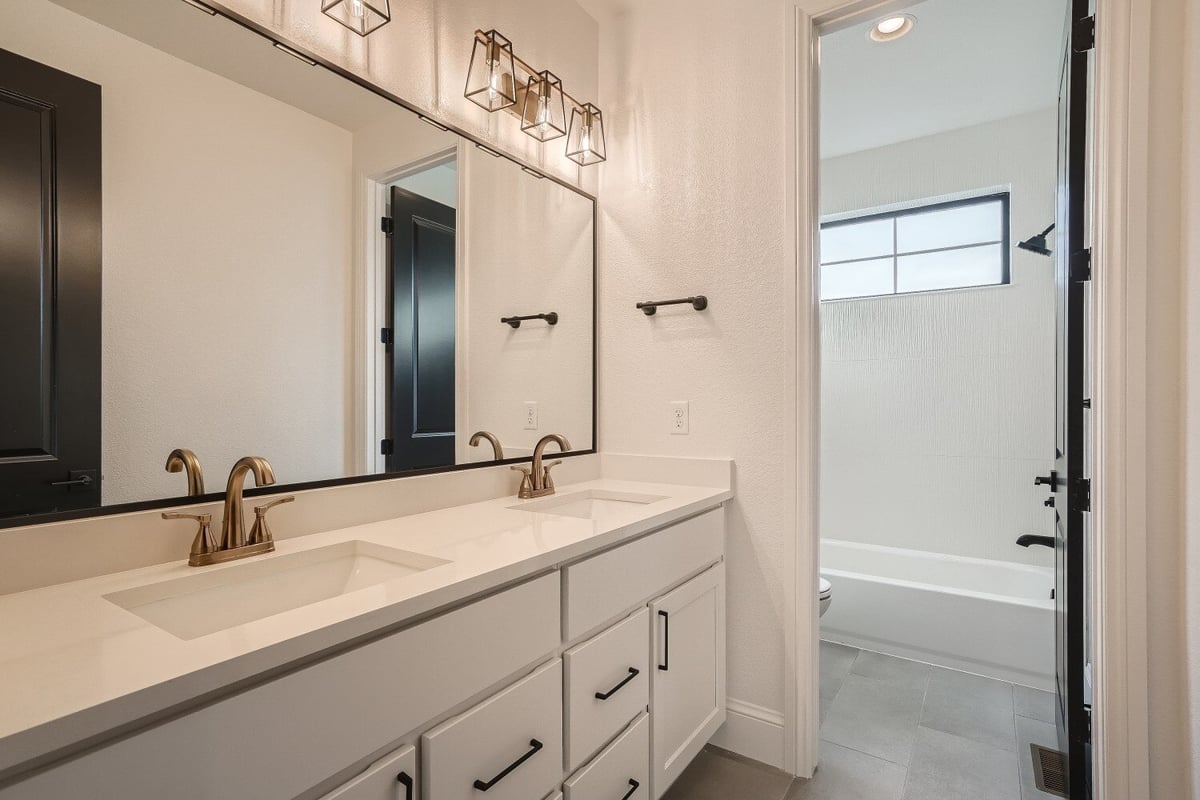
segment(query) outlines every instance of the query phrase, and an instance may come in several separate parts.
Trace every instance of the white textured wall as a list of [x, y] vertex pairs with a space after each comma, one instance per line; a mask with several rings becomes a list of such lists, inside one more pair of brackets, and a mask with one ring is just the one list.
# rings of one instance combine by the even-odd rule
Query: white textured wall
[[[182, 494], [183, 477], [163, 472], [167, 452], [177, 446], [190, 447], [200, 455], [214, 491], [236, 458], [251, 453], [269, 457], [281, 482], [312, 480], [342, 473], [346, 387], [343, 366], [347, 349], [351, 139], [342, 129], [119, 34], [43, 0], [0, 4], [0, 46], [103, 85], [103, 267], [103, 500], [106, 505]], [[179, 349], [180, 336], [200, 345]], [[306, 309], [301, 324], [294, 309]]]
[[[737, 495], [727, 512], [728, 695], [779, 712], [784, 707], [784, 583], [792, 579], [786, 545], [796, 534], [796, 395], [795, 291], [787, 201], [785, 5], [781, 2], [745, 3], [685, 0], [636, 3], [602, 25], [602, 106], [608, 111], [611, 159], [602, 171], [600, 237], [601, 447], [608, 452], [732, 457], [736, 462]], [[667, 308], [648, 318], [633, 307], [640, 300], [672, 298], [707, 294], [710, 308], [700, 314], [687, 306]], [[669, 435], [668, 402], [691, 400], [690, 436]]]
[[[467, 420], [457, 430], [458, 461], [491, 460], [491, 446], [468, 447], [468, 440], [475, 431], [487, 430], [497, 435], [509, 457], [530, 453], [539, 438], [551, 432], [566, 435], [575, 451], [592, 448], [593, 254], [593, 202], [549, 180], [538, 180], [507, 161], [466, 146], [461, 155], [462, 182], [461, 225], [465, 226], [463, 261], [465, 281], [465, 347], [458, 352], [466, 361], [458, 368], [471, 378], [463, 390]], [[550, 312], [557, 311], [560, 321], [553, 327], [542, 321], [525, 321], [518, 330], [500, 323], [501, 317]], [[524, 429], [524, 402], [538, 402], [538, 429]]]
[[1033, 486], [1033, 476], [1048, 474], [1054, 459], [1054, 260], [1016, 248], [1016, 242], [1044, 229], [1054, 218], [1056, 154], [1056, 110], [1046, 110], [826, 160], [821, 163], [821, 208], [823, 215], [857, 211], [989, 189], [1010, 190], [1011, 285], [829, 302], [821, 304], [821, 536], [966, 556], [1053, 565], [1052, 551], [1014, 545], [1020, 533], [1052, 535], [1053, 512], [1044, 508], [1045, 489]]
[[490, 114], [464, 98], [465, 81], [472, 50], [474, 30], [496, 28], [513, 42], [516, 53], [539, 69], [549, 69], [561, 78], [565, 89], [582, 101], [594, 100], [597, 87], [597, 23], [572, 0], [454, 0], [394, 0], [391, 5], [394, 20], [366, 38], [359, 37], [320, 13], [320, 3], [294, 0], [219, 0], [225, 7], [273, 30], [310, 51], [350, 69], [418, 107], [556, 175], [586, 187], [595, 187], [596, 168], [581, 169], [565, 158], [565, 139], [542, 144], [521, 132], [517, 119], [505, 113]]

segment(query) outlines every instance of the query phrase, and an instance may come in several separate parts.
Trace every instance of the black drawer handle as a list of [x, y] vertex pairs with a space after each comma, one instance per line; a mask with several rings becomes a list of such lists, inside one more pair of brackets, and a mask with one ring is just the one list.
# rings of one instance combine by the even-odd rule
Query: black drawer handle
[[629, 784], [631, 787], [625, 795], [620, 800], [629, 800], [637, 790], [641, 784], [637, 780], [633, 779], [629, 779]]
[[489, 790], [543, 748], [543, 743], [536, 739], [530, 739], [530, 750], [515, 761], [489, 781], [485, 782], [477, 778], [474, 782], [474, 788], [484, 793]]
[[413, 800], [414, 796], [414, 782], [412, 777], [406, 772], [402, 771], [397, 776], [397, 781], [405, 787], [405, 800]]
[[615, 686], [607, 692], [595, 692], [595, 698], [602, 701], [607, 700], [637, 676], [640, 672], [636, 668], [630, 667], [627, 676]]
[[667, 611], [663, 610], [659, 610], [657, 614], [663, 618], [663, 663], [658, 665], [658, 669], [662, 671], [668, 671], [669, 667], [669, 616]]

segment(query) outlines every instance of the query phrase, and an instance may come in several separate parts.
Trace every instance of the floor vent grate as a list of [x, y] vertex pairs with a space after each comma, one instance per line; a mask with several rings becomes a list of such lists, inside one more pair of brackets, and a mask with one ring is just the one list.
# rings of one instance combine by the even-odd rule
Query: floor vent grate
[[1068, 797], [1067, 788], [1066, 757], [1059, 751], [1033, 744], [1031, 750], [1035, 782], [1037, 789], [1043, 792], [1065, 798]]

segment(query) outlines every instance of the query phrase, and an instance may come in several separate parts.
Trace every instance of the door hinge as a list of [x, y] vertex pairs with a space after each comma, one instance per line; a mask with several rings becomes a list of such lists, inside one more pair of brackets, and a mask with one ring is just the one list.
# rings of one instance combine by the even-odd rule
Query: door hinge
[[1072, 40], [1073, 48], [1076, 53], [1085, 53], [1095, 48], [1095, 16], [1093, 15], [1076, 20], [1072, 34]]
[[1081, 510], [1087, 512], [1091, 512], [1091, 484], [1090, 479], [1080, 479], [1080, 500]]
[[388, 217], [382, 217], [381, 220], [380, 226], [382, 233], [388, 236], [392, 235], [394, 231], [394, 222], [392, 218]]
[[394, 341], [394, 330], [389, 327], [380, 328], [380, 340], [381, 344], [386, 345], [389, 352]]
[[394, 444], [392, 439], [382, 439], [380, 443], [380, 454], [386, 456], [392, 455], [394, 451]]
[[1092, 276], [1091, 257], [1091, 249], [1087, 248], [1075, 252], [1070, 256], [1069, 273], [1070, 280], [1074, 282], [1085, 282], [1090, 281]]

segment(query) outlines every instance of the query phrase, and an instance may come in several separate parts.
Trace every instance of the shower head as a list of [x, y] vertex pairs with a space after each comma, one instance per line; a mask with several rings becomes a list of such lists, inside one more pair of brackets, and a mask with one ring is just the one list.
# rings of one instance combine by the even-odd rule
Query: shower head
[[1039, 234], [1019, 242], [1018, 247], [1043, 256], [1050, 256], [1053, 252], [1048, 248], [1047, 236], [1056, 226], [1052, 224]]

